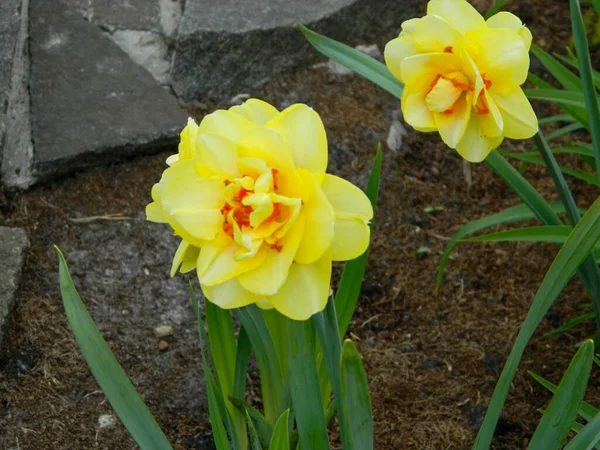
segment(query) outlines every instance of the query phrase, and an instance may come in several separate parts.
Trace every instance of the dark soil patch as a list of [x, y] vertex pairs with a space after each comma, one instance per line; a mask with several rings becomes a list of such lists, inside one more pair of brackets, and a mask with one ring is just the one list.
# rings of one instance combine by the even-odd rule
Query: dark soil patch
[[[434, 292], [437, 265], [448, 239], [466, 222], [518, 203], [517, 199], [485, 165], [472, 165], [472, 187], [467, 186], [462, 174], [463, 164], [457, 154], [442, 145], [437, 135], [409, 131], [400, 154], [384, 149], [384, 169], [369, 264], [357, 312], [349, 331], [363, 355], [371, 384], [377, 449], [410, 449], [470, 448], [505, 360], [534, 294], [557, 251], [557, 246], [532, 244], [465, 244], [458, 247], [449, 263], [442, 288]], [[167, 153], [91, 170], [1, 201], [0, 225], [25, 227], [32, 244], [14, 317], [0, 360], [0, 448], [45, 449], [127, 449], [136, 447], [122, 426], [100, 430], [97, 417], [111, 412], [79, 353], [65, 319], [58, 290], [56, 258], [50, 247], [59, 242], [69, 259], [84, 247], [96, 225], [76, 223], [69, 219], [119, 213], [131, 218], [133, 243], [145, 246], [147, 230], [140, 222], [152, 184], [159, 179]], [[92, 262], [72, 267], [78, 287], [85, 291], [84, 299], [118, 357], [144, 397], [176, 449], [211, 449], [210, 433], [205, 409], [177, 399], [202, 395], [197, 346], [187, 332], [193, 333], [193, 320], [184, 313], [166, 352], [160, 353], [147, 319], [155, 308], [165, 308], [152, 297], [130, 298], [124, 292], [130, 287], [111, 288], [111, 280], [118, 284], [120, 273], [104, 274], [93, 270], [91, 263], [101, 268], [111, 258], [109, 252]], [[364, 187], [377, 142], [384, 141], [393, 111], [398, 108], [398, 101], [360, 78], [331, 76], [324, 69], [300, 71], [254, 94], [281, 107], [297, 102], [309, 103], [322, 115], [330, 140], [330, 170]], [[542, 334], [580, 314], [579, 305], [589, 300], [576, 279], [565, 290], [535, 336], [525, 354], [498, 427], [493, 448], [508, 449], [525, 447], [540, 417], [537, 409], [545, 406], [549, 395], [525, 373], [529, 369], [557, 383], [574, 353], [574, 344], [594, 331], [591, 322], [559, 337], [544, 338]], [[566, 4], [559, 2], [532, 2], [531, 27], [538, 41], [560, 51], [569, 39]], [[552, 184], [542, 169], [529, 168], [526, 175], [547, 198], [556, 198]], [[165, 262], [172, 254], [160, 245], [154, 267], [157, 277], [166, 278]], [[577, 199], [583, 207], [595, 199], [596, 192], [578, 184]], [[589, 398], [598, 398], [600, 378], [595, 370], [588, 391]], [[141, 292], [149, 281], [137, 277], [131, 292]], [[176, 294], [186, 282], [181, 276], [169, 282]], [[516, 149], [530, 149], [531, 142], [507, 144]], [[127, 320], [115, 316], [116, 309], [130, 311]], [[425, 207], [442, 206], [437, 214], [426, 214]], [[170, 233], [164, 229], [161, 235], [170, 247]], [[140, 255], [140, 265], [148, 263], [149, 254]], [[428, 248], [421, 256], [414, 255], [418, 248]], [[542, 4], [548, 13], [538, 14]]]

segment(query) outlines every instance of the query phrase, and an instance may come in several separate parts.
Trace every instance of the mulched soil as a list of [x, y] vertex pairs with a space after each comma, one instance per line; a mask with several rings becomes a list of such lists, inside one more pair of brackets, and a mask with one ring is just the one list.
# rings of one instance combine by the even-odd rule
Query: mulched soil
[[[437, 135], [409, 131], [399, 154], [384, 148], [384, 164], [379, 205], [375, 219], [370, 257], [359, 306], [349, 331], [363, 357], [371, 385], [377, 449], [455, 449], [470, 448], [500, 372], [534, 294], [557, 251], [557, 246], [530, 243], [514, 244], [463, 244], [456, 249], [447, 267], [444, 284], [438, 292], [434, 290], [438, 261], [450, 237], [465, 223], [518, 203], [517, 197], [484, 165], [472, 165], [472, 186], [465, 181], [462, 162], [455, 152], [444, 147]], [[86, 171], [16, 196], [6, 196], [2, 201], [0, 225], [25, 227], [32, 243], [15, 314], [0, 360], [0, 447], [30, 449], [131, 448], [136, 447], [120, 425], [108, 432], [96, 429], [99, 412], [109, 410], [82, 360], [66, 322], [57, 288], [38, 277], [40, 271], [56, 271], [56, 261], [49, 249], [55, 242], [77, 241], [77, 233], [68, 224], [69, 211], [77, 210], [85, 217], [117, 212], [132, 216], [141, 212], [149, 199], [149, 189], [160, 176], [167, 153]], [[333, 76], [322, 68], [301, 71], [276, 82], [253, 94], [281, 106], [296, 102], [307, 102], [321, 114], [330, 137], [331, 171], [364, 186], [377, 141], [384, 141], [397, 100], [356, 76]], [[574, 345], [594, 332], [590, 322], [559, 336], [547, 338], [542, 334], [581, 314], [580, 305], [590, 301], [578, 280], [572, 280], [545, 319], [524, 355], [496, 433], [494, 449], [524, 448], [541, 416], [536, 410], [545, 407], [550, 396], [527, 375], [529, 369], [557, 383], [575, 352]], [[176, 448], [210, 448], [208, 421], [183, 414], [175, 417], [162, 407], [161, 392], [148, 387], [152, 411]], [[538, 45], [558, 51], [569, 43], [568, 15], [565, 2], [531, 2], [526, 14]], [[528, 168], [526, 175], [547, 199], [556, 199], [551, 181], [541, 168]], [[588, 206], [597, 193], [571, 180], [579, 205]], [[600, 378], [594, 369], [587, 393], [592, 405], [600, 392]], [[132, 364], [125, 367], [134, 380], [147, 374], [147, 368]], [[530, 149], [531, 142], [509, 143], [506, 148]], [[119, 357], [122, 351], [117, 334], [110, 342]], [[95, 402], [81, 402], [81, 396], [92, 393]], [[425, 213], [425, 208], [440, 207], [436, 214]], [[483, 8], [491, 2], [478, 3]]]

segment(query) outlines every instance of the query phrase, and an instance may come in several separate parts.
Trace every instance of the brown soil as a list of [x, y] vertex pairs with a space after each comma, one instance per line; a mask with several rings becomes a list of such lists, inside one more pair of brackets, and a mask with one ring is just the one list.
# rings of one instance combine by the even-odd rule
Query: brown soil
[[[371, 385], [377, 449], [453, 449], [470, 448], [503, 364], [534, 294], [557, 251], [557, 246], [533, 244], [463, 244], [453, 254], [440, 292], [434, 292], [437, 265], [448, 239], [466, 222], [498, 211], [519, 201], [485, 165], [472, 165], [473, 180], [470, 189], [462, 176], [462, 162], [455, 152], [444, 147], [437, 136], [409, 131], [400, 155], [385, 149], [380, 200], [375, 220], [369, 264], [359, 305], [349, 331], [364, 358]], [[161, 175], [167, 153], [91, 170], [1, 201], [0, 225], [25, 227], [32, 243], [15, 314], [0, 360], [0, 447], [30, 449], [135, 448], [122, 426], [99, 433], [97, 417], [111, 410], [92, 379], [68, 329], [55, 279], [56, 261], [50, 246], [59, 242], [78, 248], [81, 229], [68, 220], [75, 210], [81, 217], [120, 213], [130, 216], [139, 215], [148, 201], [150, 187]], [[364, 186], [377, 141], [384, 141], [389, 121], [399, 102], [361, 78], [331, 76], [323, 69], [301, 71], [254, 94], [280, 106], [296, 102], [307, 102], [321, 114], [330, 137], [331, 171]], [[545, 406], [550, 396], [525, 373], [529, 369], [557, 383], [574, 353], [574, 344], [594, 331], [590, 322], [558, 337], [544, 338], [542, 334], [580, 314], [579, 305], [589, 301], [578, 280], [572, 281], [541, 325], [523, 358], [496, 433], [494, 449], [524, 448], [540, 417], [537, 409]], [[135, 361], [155, 357], [159, 347], [128, 348], [119, 333], [112, 335], [109, 343], [147, 401], [175, 448], [211, 448], [206, 414], [172, 413], [164, 385], [152, 385], [152, 369]], [[536, 14], [541, 5], [533, 1], [531, 27], [539, 42], [559, 51], [569, 39], [564, 2], [553, 2], [563, 20], [553, 20], [551, 15]], [[527, 176], [547, 198], [556, 198], [550, 181], [543, 170], [528, 169]], [[574, 183], [577, 200], [585, 207], [597, 194]], [[598, 398], [600, 378], [595, 370], [587, 393], [590, 399]], [[187, 362], [198, 365], [197, 347], [180, 348]], [[169, 370], [173, 383], [190, 364], [178, 364], [176, 358]], [[427, 206], [440, 206], [444, 209], [432, 215], [424, 212]], [[531, 143], [508, 144], [514, 148], [531, 148]], [[414, 251], [424, 246], [428, 251], [417, 256]]]

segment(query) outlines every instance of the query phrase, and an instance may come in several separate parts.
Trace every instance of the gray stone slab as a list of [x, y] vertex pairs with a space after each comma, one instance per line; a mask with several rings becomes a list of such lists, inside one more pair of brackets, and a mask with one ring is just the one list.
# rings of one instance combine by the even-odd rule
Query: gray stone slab
[[2, 288], [0, 290], [0, 347], [2, 346], [4, 335], [10, 318], [10, 314], [14, 306], [15, 299], [19, 285], [22, 269], [26, 258], [28, 246], [28, 241], [26, 233], [21, 228], [14, 228], [0, 227], [0, 285]]
[[370, 39], [381, 34], [382, 30], [399, 28], [402, 21], [415, 16], [422, 5], [421, 0], [379, 0], [375, 2], [368, 0], [225, 0], [218, 2], [210, 0], [187, 0], [180, 24], [171, 73], [173, 87], [179, 98], [187, 102], [209, 98], [219, 100], [249, 89], [257, 88], [281, 74], [314, 63], [319, 59], [319, 55], [306, 41], [294, 24], [299, 22], [341, 41], [352, 42]]
[[28, 86], [29, 68], [29, 54], [27, 45], [29, 0], [1, 0], [0, 5], [0, 178], [5, 185], [22, 187], [28, 185], [31, 179], [30, 173], [33, 150], [31, 139], [31, 129], [29, 116], [30, 106]]
[[185, 124], [186, 117], [175, 98], [158, 86], [150, 74], [137, 64], [97, 27], [87, 21], [77, 12], [56, 1], [32, 0], [30, 22], [31, 26], [30, 47], [32, 61], [30, 83], [32, 136], [35, 150], [33, 168], [35, 180], [40, 180], [112, 159], [147, 152], [158, 151], [176, 144], [180, 130]]
[[152, 30], [158, 31], [160, 26], [159, 11], [159, 0], [129, 0], [125, 1], [103, 0], [64, 0], [66, 5], [71, 9], [75, 9], [79, 13], [88, 21], [94, 24], [102, 27], [110, 31], [117, 29]]

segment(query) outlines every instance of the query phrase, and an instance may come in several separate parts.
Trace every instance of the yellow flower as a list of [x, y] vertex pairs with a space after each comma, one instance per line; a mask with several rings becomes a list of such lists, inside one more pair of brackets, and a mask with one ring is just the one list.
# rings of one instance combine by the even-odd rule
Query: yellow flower
[[182, 241], [174, 257], [172, 275], [178, 270], [186, 272], [196, 269], [203, 292], [209, 300], [223, 308], [235, 308], [254, 303], [265, 309], [272, 308], [295, 320], [304, 320], [325, 307], [329, 293], [332, 261], [355, 259], [367, 249], [370, 235], [369, 224], [373, 214], [370, 202], [361, 190], [344, 179], [325, 173], [328, 159], [326, 134], [319, 115], [305, 104], [295, 104], [281, 112], [263, 101], [250, 99], [242, 105], [215, 112], [205, 117], [198, 126], [191, 118], [182, 133], [178, 154], [168, 158], [168, 167], [152, 190], [153, 201], [145, 208], [149, 221], [169, 224]]
[[532, 38], [529, 31], [516, 16], [507, 12], [498, 13], [486, 21], [466, 0], [429, 0], [426, 17], [404, 21], [399, 37], [386, 44], [385, 59], [389, 70], [405, 85], [401, 100], [403, 114], [406, 122], [416, 129], [425, 132], [438, 131], [443, 141], [468, 161], [479, 162], [485, 159], [489, 152], [499, 146], [504, 138], [523, 139], [531, 137], [538, 131], [537, 117], [520, 86], [526, 81], [529, 65], [528, 53]]

